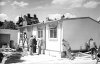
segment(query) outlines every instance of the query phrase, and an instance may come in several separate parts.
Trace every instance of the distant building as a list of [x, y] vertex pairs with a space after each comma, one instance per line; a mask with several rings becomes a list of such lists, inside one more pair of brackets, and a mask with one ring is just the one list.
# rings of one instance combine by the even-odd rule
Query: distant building
[[27, 34], [27, 38], [30, 38], [31, 35], [35, 35], [37, 39], [42, 38], [43, 38], [44, 41], [46, 46], [46, 54], [48, 54], [58, 56], [58, 55], [60, 56], [62, 49], [62, 41], [63, 39], [69, 42], [70, 45], [72, 50], [80, 50], [80, 45], [83, 50], [85, 47], [85, 42], [89, 40], [91, 38], [93, 38], [98, 46], [100, 45], [100, 24], [96, 21], [93, 19], [89, 17], [80, 17], [78, 18], [70, 18], [64, 19], [53, 21], [48, 21], [44, 23], [40, 23], [31, 25], [23, 26], [19, 28], [19, 36], [20, 34], [25, 32]]
[[10, 45], [10, 40], [13, 40], [15, 48], [16, 48], [18, 44], [17, 45], [18, 41], [18, 30], [14, 30], [6, 29], [0, 29], [0, 48], [3, 47], [1, 46], [5, 44]]

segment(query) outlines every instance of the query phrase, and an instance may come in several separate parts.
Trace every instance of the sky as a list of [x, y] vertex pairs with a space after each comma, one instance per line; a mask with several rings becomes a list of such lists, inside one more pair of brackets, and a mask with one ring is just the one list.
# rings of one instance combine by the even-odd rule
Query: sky
[[22, 16], [28, 14], [26, 13], [30, 13], [32, 17], [35, 13], [39, 19], [40, 22], [45, 21], [46, 21], [46, 17], [50, 17], [52, 18], [57, 17], [57, 18], [63, 15], [69, 16], [72, 17], [90, 17], [96, 20], [100, 18], [100, 0], [0, 0], [0, 20], [3, 21], [4, 19], [11, 20], [15, 22], [17, 21], [19, 16]]

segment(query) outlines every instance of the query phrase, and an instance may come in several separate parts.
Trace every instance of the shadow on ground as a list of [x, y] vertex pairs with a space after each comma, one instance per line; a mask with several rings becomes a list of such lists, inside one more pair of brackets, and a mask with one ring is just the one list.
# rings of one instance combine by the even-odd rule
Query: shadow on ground
[[7, 64], [17, 63], [21, 62], [20, 63], [25, 61], [26, 60], [16, 59], [9, 59], [4, 63]]
[[14, 63], [12, 64], [16, 63], [20, 63], [25, 61], [26, 60], [21, 60], [22, 55], [20, 54], [14, 54], [9, 57], [8, 58], [5, 63], [6, 64], [11, 64]]

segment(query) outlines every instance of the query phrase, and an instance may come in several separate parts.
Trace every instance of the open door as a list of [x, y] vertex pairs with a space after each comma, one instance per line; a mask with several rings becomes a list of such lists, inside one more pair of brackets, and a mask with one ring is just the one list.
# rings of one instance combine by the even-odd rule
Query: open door
[[5, 44], [9, 45], [10, 41], [10, 34], [0, 34], [0, 47], [1, 49], [2, 45], [6, 45]]

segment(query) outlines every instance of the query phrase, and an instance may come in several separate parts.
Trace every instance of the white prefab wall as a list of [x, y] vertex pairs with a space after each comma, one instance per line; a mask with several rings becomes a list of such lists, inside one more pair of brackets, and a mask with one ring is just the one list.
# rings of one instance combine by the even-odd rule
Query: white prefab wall
[[0, 34], [9, 34], [10, 36], [10, 40], [13, 40], [16, 46], [18, 42], [18, 30], [14, 30], [4, 29], [0, 29]]
[[85, 19], [80, 18], [82, 19], [76, 19], [64, 20], [63, 23], [63, 38], [70, 43], [71, 49], [75, 50], [80, 49], [80, 47], [81, 45], [84, 50], [85, 47], [85, 43], [89, 41], [90, 38], [93, 38], [97, 45], [98, 47], [100, 44], [100, 24], [93, 20], [89, 18], [83, 18]]
[[37, 26], [33, 26], [32, 35], [37, 37]]
[[57, 29], [57, 38], [53, 39], [49, 37], [50, 35], [49, 28], [49, 24], [47, 24], [46, 27], [46, 48], [47, 50], [56, 51], [60, 51], [61, 49], [61, 29], [60, 24], [58, 24]]

